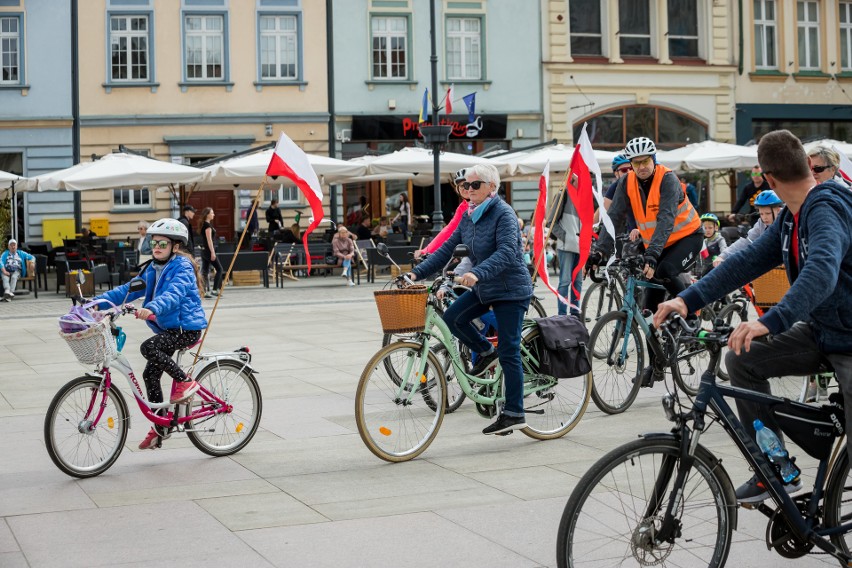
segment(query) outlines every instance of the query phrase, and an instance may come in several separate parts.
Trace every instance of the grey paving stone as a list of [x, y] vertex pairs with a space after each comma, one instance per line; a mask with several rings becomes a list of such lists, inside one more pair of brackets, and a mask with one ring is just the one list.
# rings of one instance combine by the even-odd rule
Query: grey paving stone
[[281, 491], [270, 493], [239, 495], [232, 495], [221, 497], [200, 499], [196, 502], [229, 529], [235, 531], [282, 526], [303, 525], [328, 521], [329, 519], [300, 501]]

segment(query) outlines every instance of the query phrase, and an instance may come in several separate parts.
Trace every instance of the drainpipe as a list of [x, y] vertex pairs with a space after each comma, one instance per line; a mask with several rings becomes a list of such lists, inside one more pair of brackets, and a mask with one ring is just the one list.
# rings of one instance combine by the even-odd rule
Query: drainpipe
[[[333, 35], [333, 0], [326, 0], [327, 60], [327, 90], [329, 119], [328, 128], [328, 138], [329, 156], [336, 159], [336, 132], [335, 109], [334, 80]], [[337, 200], [338, 185], [330, 185], [329, 189], [330, 197], [330, 219], [332, 223], [336, 224], [337, 220], [337, 211], [338, 207]]]
[[743, 5], [742, 0], [738, 0], [738, 34], [739, 44], [738, 49], [739, 53], [738, 56], [738, 73], [741, 77], [743, 73], [743, 55], [744, 51], [743, 30]]
[[[80, 163], [81, 157], [79, 91], [79, 57], [78, 34], [78, 21], [79, 17], [78, 0], [71, 0], [71, 85], [72, 141], [73, 165]], [[73, 196], [73, 210], [75, 226], [75, 232], [80, 232], [82, 227], [81, 191], [74, 191]]]

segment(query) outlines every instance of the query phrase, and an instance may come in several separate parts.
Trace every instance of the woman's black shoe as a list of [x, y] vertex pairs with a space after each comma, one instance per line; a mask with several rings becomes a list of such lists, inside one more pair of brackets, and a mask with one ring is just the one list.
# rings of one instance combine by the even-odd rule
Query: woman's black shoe
[[473, 376], [478, 376], [485, 372], [498, 357], [496, 349], [489, 354], [485, 355], [480, 355], [476, 363], [470, 373]]

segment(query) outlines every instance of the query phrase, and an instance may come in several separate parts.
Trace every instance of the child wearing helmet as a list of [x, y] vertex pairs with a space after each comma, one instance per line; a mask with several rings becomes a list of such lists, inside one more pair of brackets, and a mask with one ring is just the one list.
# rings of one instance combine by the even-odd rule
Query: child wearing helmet
[[[183, 250], [189, 240], [186, 226], [176, 219], [164, 218], [153, 223], [148, 229], [151, 240], [153, 260], [145, 266], [137, 277], [146, 283], [145, 290], [128, 294], [130, 282], [98, 296], [93, 300], [107, 300], [117, 305], [124, 301], [132, 301], [144, 295], [142, 307], [136, 314], [137, 318], [146, 320], [153, 314], [157, 320], [146, 322], [156, 334], [142, 343], [140, 350], [147, 363], [143, 373], [149, 402], [160, 404], [163, 400], [160, 379], [164, 371], [174, 380], [170, 403], [177, 404], [189, 400], [200, 388], [197, 382], [188, 377], [174, 361], [171, 356], [179, 349], [185, 348], [199, 341], [203, 329], [207, 328], [207, 320], [201, 304], [202, 287], [199, 269], [190, 255]], [[146, 437], [139, 445], [139, 449], [156, 449], [158, 433], [152, 428]]]
[[738, 240], [721, 252], [713, 262], [713, 266], [717, 266], [724, 261], [737, 252], [742, 250], [747, 247], [765, 232], [769, 226], [773, 224], [784, 203], [772, 189], [766, 189], [758, 194], [754, 203], [759, 215], [759, 219], [749, 231], [746, 237]]
[[712, 213], [705, 213], [700, 218], [704, 233], [704, 246], [700, 254], [699, 268], [697, 274], [702, 277], [713, 268], [715, 259], [727, 248], [727, 243], [719, 232], [720, 222], [717, 216]]

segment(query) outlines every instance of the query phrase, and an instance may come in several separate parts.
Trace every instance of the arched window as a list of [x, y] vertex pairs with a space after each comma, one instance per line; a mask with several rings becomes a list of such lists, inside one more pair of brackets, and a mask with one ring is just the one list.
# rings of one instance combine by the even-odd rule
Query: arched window
[[708, 139], [707, 125], [683, 113], [665, 108], [647, 105], [638, 105], [610, 109], [594, 115], [574, 124], [574, 141], [578, 139], [584, 123], [588, 123], [587, 132], [594, 148], [615, 151], [622, 149], [631, 138], [645, 136], [652, 139], [661, 150], [668, 150]]

